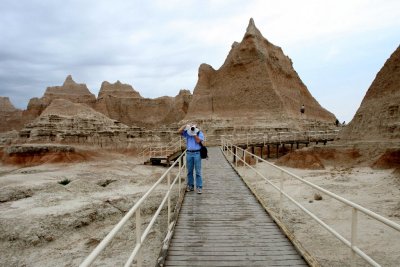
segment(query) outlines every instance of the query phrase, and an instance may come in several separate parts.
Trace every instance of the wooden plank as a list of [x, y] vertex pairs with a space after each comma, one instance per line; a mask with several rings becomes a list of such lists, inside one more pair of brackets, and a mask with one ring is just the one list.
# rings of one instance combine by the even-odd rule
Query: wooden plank
[[265, 211], [240, 178], [227, 162], [218, 148], [209, 148], [209, 154], [210, 160], [203, 161], [203, 194], [199, 195], [194, 192], [187, 192], [181, 209], [167, 255], [164, 266], [308, 266], [279, 228]]
[[208, 261], [204, 260], [195, 262], [193, 261], [176, 261], [172, 262], [168, 260], [165, 262], [165, 266], [191, 266], [195, 267], [199, 266], [204, 267], [204, 266], [213, 267], [225, 267], [227, 266], [232, 267], [255, 266], [308, 266], [308, 265], [300, 261], [295, 261], [277, 262], [253, 261], [244, 260], [242, 261], [217, 262], [213, 261]]

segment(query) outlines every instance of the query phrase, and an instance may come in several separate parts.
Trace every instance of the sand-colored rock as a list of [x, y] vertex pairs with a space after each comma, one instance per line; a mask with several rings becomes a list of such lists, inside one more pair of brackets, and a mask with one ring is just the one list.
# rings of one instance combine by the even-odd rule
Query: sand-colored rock
[[96, 99], [95, 95], [91, 93], [85, 84], [78, 84], [73, 80], [71, 75], [68, 75], [62, 86], [57, 86], [47, 87], [47, 88], [42, 98], [33, 98], [29, 101], [28, 106], [26, 111], [24, 111], [24, 116], [28, 116], [33, 120], [43, 112], [51, 103], [55, 99], [65, 99], [70, 101], [74, 103], [78, 103], [85, 104], [91, 107], [95, 107]]
[[107, 146], [118, 147], [119, 145], [126, 146], [128, 137], [127, 134], [129, 127], [117, 121], [113, 120], [102, 114], [83, 104], [73, 103], [65, 99], [54, 99], [51, 103], [42, 113], [40, 116], [31, 123], [27, 124], [20, 132], [20, 138], [22, 142], [52, 142], [78, 144], [95, 144], [101, 146]]
[[[190, 105], [186, 119], [190, 120], [197, 119], [223, 119], [240, 118], [239, 121], [255, 125], [259, 119], [269, 124], [278, 124], [292, 128], [296, 128], [306, 121], [320, 121], [332, 124], [335, 120], [335, 116], [323, 108], [319, 104], [312, 96], [294, 69], [292, 62], [289, 57], [285, 56], [281, 48], [274, 45], [264, 38], [251, 19], [243, 39], [240, 43], [235, 42], [223, 65], [217, 70], [206, 64], [202, 64], [199, 68], [198, 81], [194, 90], [193, 99]], [[301, 115], [300, 110], [302, 104], [305, 104], [305, 114]]]
[[22, 114], [22, 110], [15, 108], [13, 104], [11, 102], [8, 97], [0, 97], [0, 132], [4, 132], [21, 129], [26, 121], [23, 117]]
[[340, 139], [346, 141], [366, 141], [370, 142], [377, 141], [391, 141], [400, 140], [400, 45], [390, 57], [376, 76], [365, 96], [361, 104], [354, 117], [347, 127], [341, 132]]
[[12, 112], [17, 110], [10, 101], [8, 97], [0, 97], [0, 112]]
[[89, 106], [93, 106], [96, 100], [95, 95], [91, 93], [85, 84], [78, 84], [73, 80], [71, 75], [68, 75], [65, 81], [62, 86], [58, 86], [48, 87], [43, 98], [52, 100], [55, 99], [66, 99], [72, 102], [77, 103], [87, 104]]
[[140, 93], [135, 90], [134, 90], [132, 86], [128, 84], [124, 84], [119, 81], [118, 81], [113, 84], [110, 83], [106, 81], [104, 81], [101, 86], [98, 96], [98, 100], [105, 96], [110, 95], [116, 97], [122, 97], [139, 98], [141, 97]]
[[145, 98], [141, 97], [130, 85], [123, 85], [120, 83], [111, 84], [105, 82], [100, 90], [98, 99], [96, 105], [96, 110], [113, 119], [120, 121], [125, 124], [131, 126], [135, 125], [140, 126], [144, 126], [152, 128], [156, 128], [180, 121], [186, 114], [192, 94], [187, 90], [181, 90], [176, 97], [170, 97], [166, 96], [153, 99]]

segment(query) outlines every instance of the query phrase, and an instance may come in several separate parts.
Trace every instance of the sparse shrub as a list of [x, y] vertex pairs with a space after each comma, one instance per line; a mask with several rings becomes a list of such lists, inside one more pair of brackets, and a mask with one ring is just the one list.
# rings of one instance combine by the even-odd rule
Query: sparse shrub
[[62, 180], [58, 182], [58, 183], [62, 185], [66, 185], [70, 183], [72, 181], [66, 178]]
[[318, 200], [316, 201], [322, 200], [322, 196], [318, 193], [315, 193], [314, 196], [314, 200]]
[[97, 184], [103, 187], [105, 187], [109, 185], [111, 183], [116, 181], [117, 180], [107, 179], [106, 180], [98, 182]]

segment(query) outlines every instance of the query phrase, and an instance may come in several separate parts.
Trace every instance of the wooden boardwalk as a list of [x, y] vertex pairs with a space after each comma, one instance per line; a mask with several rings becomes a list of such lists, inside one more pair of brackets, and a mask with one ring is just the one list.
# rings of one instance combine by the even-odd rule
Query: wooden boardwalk
[[219, 148], [209, 148], [209, 160], [203, 160], [203, 194], [201, 195], [191, 192], [186, 193], [171, 242], [164, 266], [308, 266], [290, 242], [257, 201], [241, 179], [227, 162]]

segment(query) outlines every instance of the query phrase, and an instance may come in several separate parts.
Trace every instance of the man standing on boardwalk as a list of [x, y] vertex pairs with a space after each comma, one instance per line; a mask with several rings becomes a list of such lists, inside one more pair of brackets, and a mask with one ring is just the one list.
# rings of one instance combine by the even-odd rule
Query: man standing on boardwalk
[[202, 131], [200, 131], [194, 123], [183, 125], [178, 131], [178, 133], [185, 137], [186, 141], [187, 155], [186, 154], [187, 174], [187, 187], [186, 192], [194, 191], [194, 180], [193, 173], [195, 169], [196, 175], [196, 192], [200, 195], [202, 192], [202, 185], [201, 164], [201, 160], [200, 151], [201, 147], [200, 142], [204, 141], [204, 135]]

